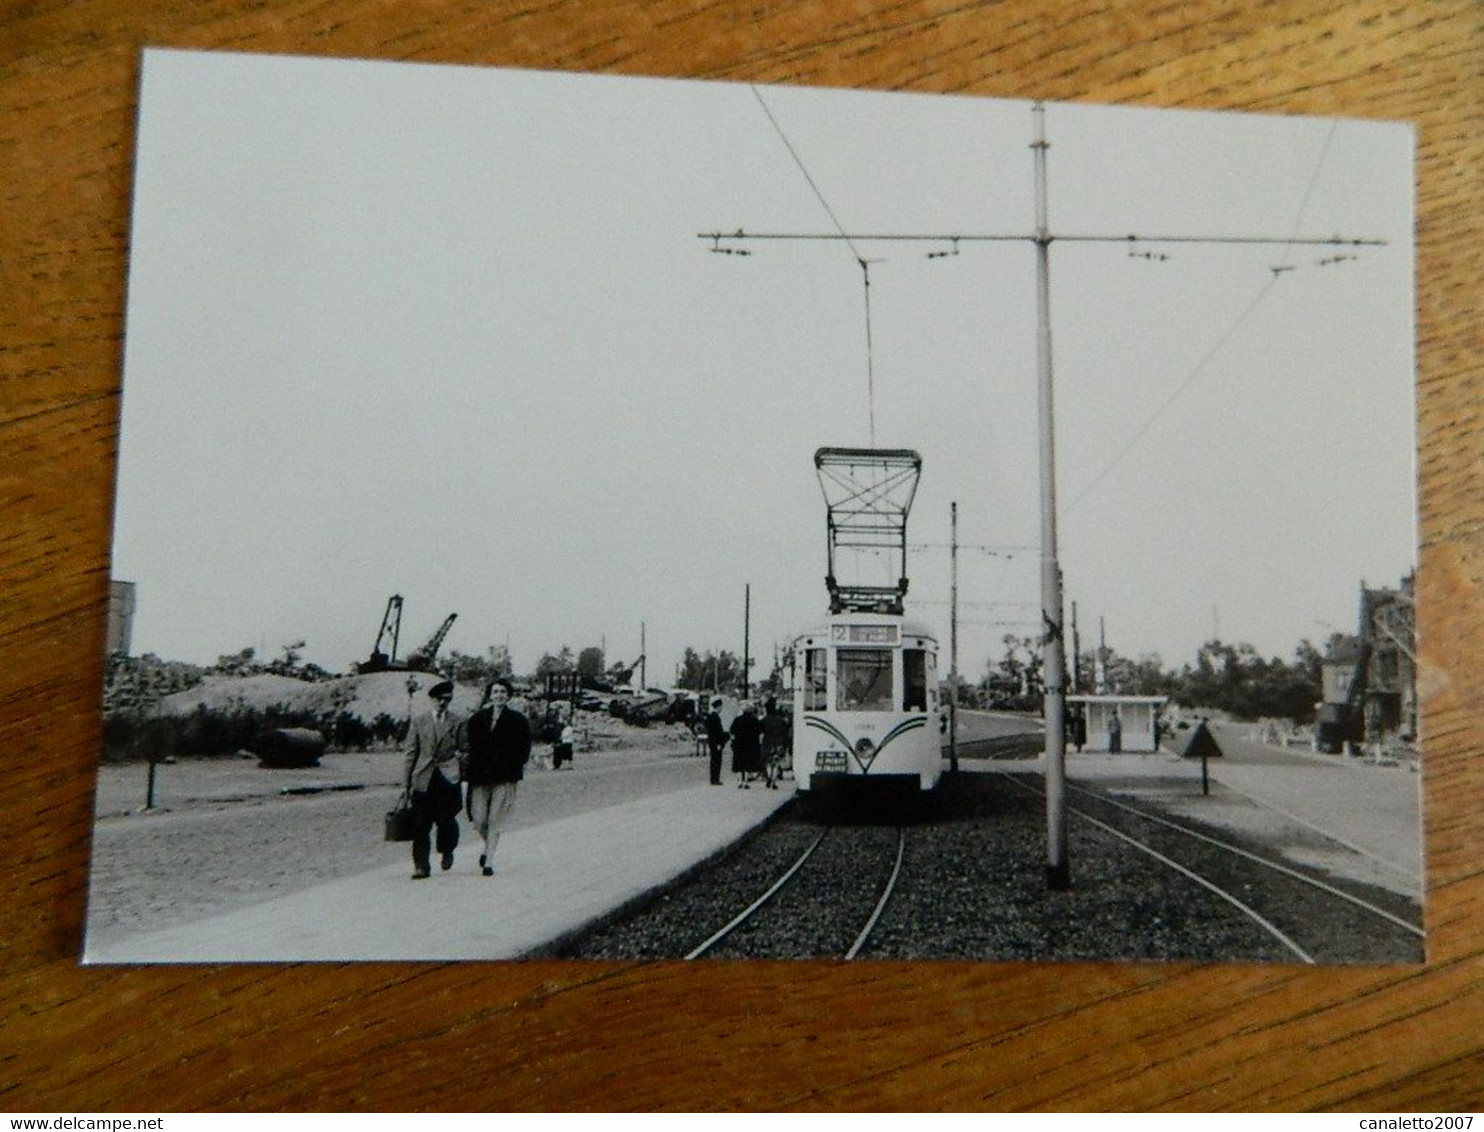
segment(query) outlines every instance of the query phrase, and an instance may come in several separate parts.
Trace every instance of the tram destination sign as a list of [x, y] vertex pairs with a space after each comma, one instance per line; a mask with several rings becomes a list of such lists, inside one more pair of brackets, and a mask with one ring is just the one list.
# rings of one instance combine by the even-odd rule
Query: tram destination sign
[[847, 644], [896, 645], [899, 637], [899, 627], [895, 625], [861, 624], [834, 625], [832, 639], [834, 644]]

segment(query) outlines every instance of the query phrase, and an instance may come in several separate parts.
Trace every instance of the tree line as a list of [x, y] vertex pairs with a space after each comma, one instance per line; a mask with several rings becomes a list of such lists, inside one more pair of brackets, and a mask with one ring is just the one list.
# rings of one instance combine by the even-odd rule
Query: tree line
[[[1209, 640], [1200, 647], [1193, 662], [1176, 669], [1165, 669], [1157, 653], [1128, 658], [1111, 649], [1086, 651], [1070, 660], [1069, 686], [1088, 694], [1101, 683], [1104, 693], [1165, 696], [1182, 707], [1222, 711], [1241, 719], [1280, 718], [1299, 724], [1312, 723], [1322, 692], [1322, 664], [1327, 660], [1352, 658], [1359, 647], [1356, 637], [1335, 632], [1321, 648], [1305, 638], [1298, 644], [1291, 659], [1262, 657], [1250, 644]], [[1042, 693], [1040, 641], [1036, 639], [1006, 636], [1003, 656], [989, 659], [985, 675], [976, 685], [960, 690], [961, 704], [1030, 710], [1038, 709]]]

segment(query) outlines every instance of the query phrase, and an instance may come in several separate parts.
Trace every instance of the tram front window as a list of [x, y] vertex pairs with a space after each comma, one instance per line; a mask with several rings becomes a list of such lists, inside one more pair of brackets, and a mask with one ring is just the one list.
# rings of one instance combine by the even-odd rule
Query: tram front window
[[902, 654], [903, 658], [903, 688], [904, 696], [902, 708], [906, 711], [927, 711], [927, 672], [925, 651], [918, 649], [904, 649]]
[[827, 691], [827, 673], [826, 650], [822, 648], [805, 650], [805, 677], [802, 690], [803, 710], [810, 711], [819, 711], [826, 710], [828, 706]]
[[893, 709], [891, 682], [891, 651], [882, 649], [843, 649], [838, 652], [836, 679], [836, 711], [889, 711]]

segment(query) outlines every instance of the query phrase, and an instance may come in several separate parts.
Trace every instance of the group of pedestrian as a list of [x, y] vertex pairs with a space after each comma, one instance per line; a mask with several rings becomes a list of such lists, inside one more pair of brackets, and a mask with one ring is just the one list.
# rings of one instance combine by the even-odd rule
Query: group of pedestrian
[[499, 678], [486, 686], [480, 708], [465, 721], [450, 709], [455, 686], [448, 680], [437, 682], [428, 692], [436, 707], [412, 720], [404, 747], [404, 785], [413, 816], [412, 854], [414, 867], [413, 880], [431, 876], [431, 850], [436, 847], [443, 871], [452, 867], [460, 833], [458, 818], [461, 808], [483, 842], [479, 865], [484, 876], [493, 876], [492, 858], [511, 810], [531, 752], [531, 729], [525, 715], [510, 706], [514, 690], [510, 681]]
[[[465, 720], [451, 709], [455, 685], [444, 679], [427, 691], [435, 707], [411, 720], [403, 750], [405, 796], [413, 816], [413, 880], [431, 876], [431, 853], [436, 849], [442, 871], [451, 870], [460, 837], [460, 810], [483, 841], [479, 864], [483, 876], [493, 876], [493, 856], [512, 809], [532, 750], [532, 729], [525, 715], [510, 705], [514, 692], [511, 681], [501, 678], [487, 684], [479, 710]], [[770, 697], [760, 719], [755, 702], [746, 702], [728, 729], [720, 716], [724, 701], [718, 697], [705, 718], [704, 728], [709, 750], [711, 785], [721, 785], [723, 754], [728, 741], [732, 746], [732, 772], [738, 776], [738, 788], [749, 789], [754, 782], [776, 790], [791, 746], [791, 722]], [[553, 769], [572, 762], [575, 734], [571, 719], [566, 719], [553, 746]]]
[[769, 789], [777, 789], [791, 743], [792, 721], [778, 709], [777, 701], [770, 697], [766, 702], [763, 717], [759, 720], [756, 703], [746, 700], [728, 729], [720, 714], [725, 701], [715, 698], [704, 722], [710, 762], [710, 784], [720, 786], [724, 751], [729, 740], [732, 746], [732, 772], [738, 776], [737, 788], [750, 789], [754, 781]]

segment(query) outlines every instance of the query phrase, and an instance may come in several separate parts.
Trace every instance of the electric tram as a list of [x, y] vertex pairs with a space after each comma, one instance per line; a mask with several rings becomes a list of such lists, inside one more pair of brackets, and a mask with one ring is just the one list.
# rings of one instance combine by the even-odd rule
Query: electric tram
[[[920, 473], [921, 460], [915, 450], [820, 448], [814, 458], [827, 506], [829, 617], [794, 638], [793, 769], [800, 793], [822, 793], [872, 789], [918, 792], [934, 789], [942, 773], [942, 717], [938, 696], [936, 636], [930, 628], [903, 615], [907, 588], [905, 524]], [[899, 574], [892, 585], [840, 580], [846, 558], [879, 557], [884, 552], [899, 555]]]

